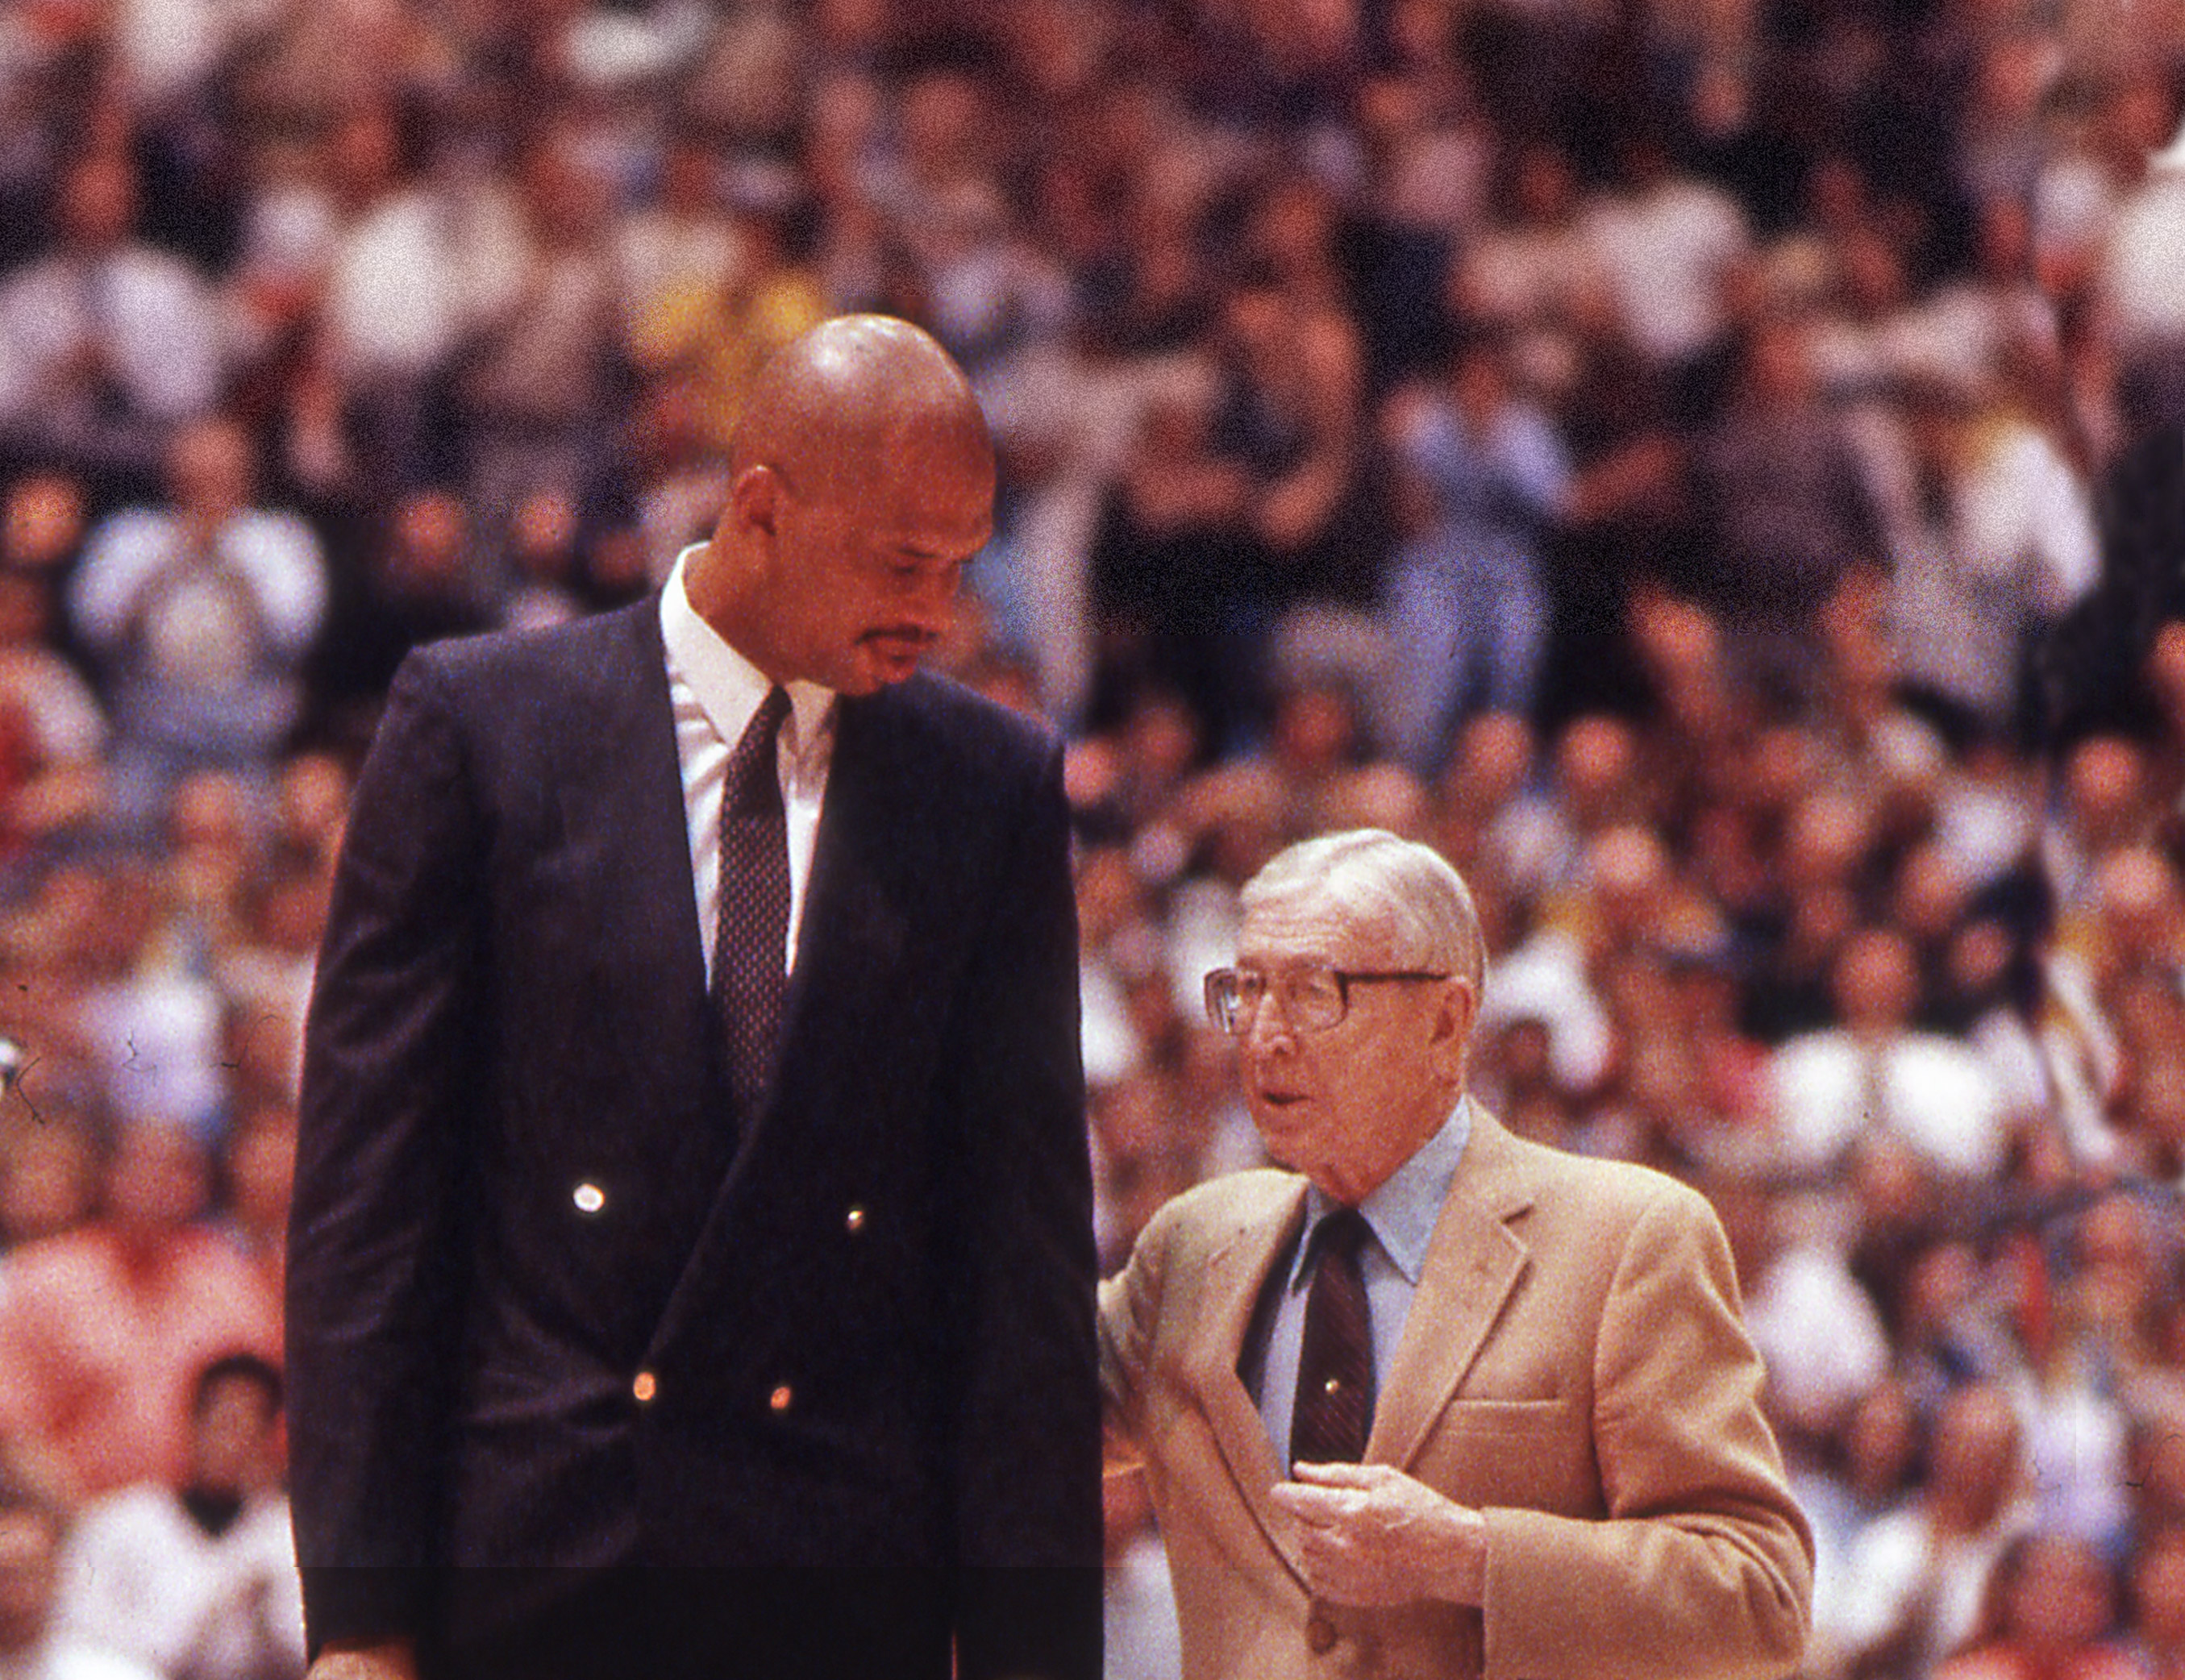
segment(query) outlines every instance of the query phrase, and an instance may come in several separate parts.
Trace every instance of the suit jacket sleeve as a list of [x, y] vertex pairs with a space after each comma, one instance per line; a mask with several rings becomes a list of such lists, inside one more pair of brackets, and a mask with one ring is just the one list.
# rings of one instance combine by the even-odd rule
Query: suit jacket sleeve
[[1099, 1670], [1101, 1512], [1090, 1174], [1079, 1047], [1076, 916], [1059, 751], [1051, 751], [992, 888], [986, 933], [957, 1003], [950, 1076], [942, 1098], [963, 1126], [957, 1339], [964, 1360], [954, 1399], [959, 1672], [968, 1680], [1009, 1674], [1094, 1677]]
[[1756, 1680], [1791, 1671], [1803, 1649], [1809, 1615], [1812, 1547], [1805, 1521], [1788, 1494], [1759, 1401], [1765, 1372], [1739, 1320], [1734, 1269], [1722, 1231], [1703, 1199], [1686, 1187], [1665, 1183], [1632, 1222], [1617, 1266], [1595, 1347], [1595, 1446], [1607, 1515], [1591, 1521], [1514, 1509], [1488, 1510], [1484, 1674], [1550, 1680], [1613, 1672], [1640, 1680]]
[[308, 1024], [288, 1287], [288, 1384], [294, 1523], [312, 1642], [416, 1633], [442, 1498], [438, 1470], [460, 1304], [442, 1259], [451, 1253], [463, 1185], [459, 1131], [472, 1101], [482, 864], [481, 828], [466, 785], [460, 740], [427, 665], [413, 659], [399, 676], [355, 795]]
[[1100, 1285], [1098, 1298], [1098, 1335], [1102, 1402], [1103, 1470], [1112, 1474], [1135, 1469], [1145, 1461], [1138, 1443], [1143, 1419], [1143, 1387], [1153, 1339], [1159, 1323], [1168, 1235], [1176, 1218], [1173, 1202], [1157, 1212], [1135, 1244], [1124, 1270]]

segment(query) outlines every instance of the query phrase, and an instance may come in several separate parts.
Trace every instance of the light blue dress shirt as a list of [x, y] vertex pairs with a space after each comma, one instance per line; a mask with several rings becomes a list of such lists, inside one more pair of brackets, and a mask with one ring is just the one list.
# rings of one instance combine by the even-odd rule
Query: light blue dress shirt
[[[1361, 1269], [1367, 1299], [1377, 1399], [1387, 1381], [1435, 1226], [1471, 1132], [1468, 1098], [1460, 1100], [1445, 1124], [1359, 1206], [1373, 1236], [1361, 1250]], [[1260, 1411], [1279, 1460], [1287, 1465], [1310, 1275], [1305, 1263], [1314, 1229], [1339, 1205], [1316, 1187], [1308, 1189], [1304, 1231], [1278, 1273], [1283, 1279], [1261, 1359], [1240, 1373]]]

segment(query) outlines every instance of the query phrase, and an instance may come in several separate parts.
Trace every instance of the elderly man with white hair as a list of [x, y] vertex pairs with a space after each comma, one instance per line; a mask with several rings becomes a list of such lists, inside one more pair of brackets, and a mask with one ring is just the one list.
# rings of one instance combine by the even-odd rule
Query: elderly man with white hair
[[1765, 1373], [1739, 1318], [1736, 1282], [1721, 1225], [1695, 1191], [1637, 1165], [1573, 1157], [1516, 1137], [1465, 1094], [1467, 1064], [1486, 963], [1468, 890], [1437, 852], [1380, 830], [1358, 830], [1292, 846], [1247, 884], [1236, 963], [1206, 977], [1209, 1011], [1239, 1043], [1245, 1098], [1270, 1154], [1289, 1169], [1216, 1179], [1165, 1207], [1101, 1295], [1100, 1328], [1111, 1471], [1143, 1465], [1171, 1560], [1188, 1680], [1275, 1680], [1314, 1673], [1765, 1680], [1796, 1668], [1808, 1627], [1812, 1547], [1759, 1404]]

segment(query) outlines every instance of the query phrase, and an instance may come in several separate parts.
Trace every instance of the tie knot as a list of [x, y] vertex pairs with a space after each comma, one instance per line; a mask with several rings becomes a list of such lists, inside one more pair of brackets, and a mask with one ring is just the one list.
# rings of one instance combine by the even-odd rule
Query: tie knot
[[790, 699], [784, 686], [774, 684], [769, 689], [732, 752], [726, 773], [726, 799], [729, 810], [746, 808], [753, 799], [765, 805], [779, 801], [776, 736], [790, 710]]
[[1369, 1224], [1363, 1214], [1355, 1208], [1342, 1207], [1325, 1214], [1314, 1229], [1310, 1243], [1316, 1254], [1346, 1260], [1355, 1260], [1372, 1233]]
[[754, 730], [770, 737], [777, 733], [791, 711], [791, 700], [784, 685], [776, 684], [770, 686], [746, 731], [747, 739]]

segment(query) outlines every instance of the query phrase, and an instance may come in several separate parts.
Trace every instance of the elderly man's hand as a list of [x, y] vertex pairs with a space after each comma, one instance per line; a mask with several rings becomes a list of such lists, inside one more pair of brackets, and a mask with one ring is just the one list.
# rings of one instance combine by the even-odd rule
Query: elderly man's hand
[[1365, 1607], [1392, 1607], [1428, 1599], [1476, 1606], [1483, 1600], [1485, 1524], [1481, 1515], [1389, 1465], [1339, 1464], [1297, 1465], [1294, 1480], [1275, 1487], [1272, 1498], [1300, 1524], [1302, 1560], [1314, 1595], [1338, 1604]]

